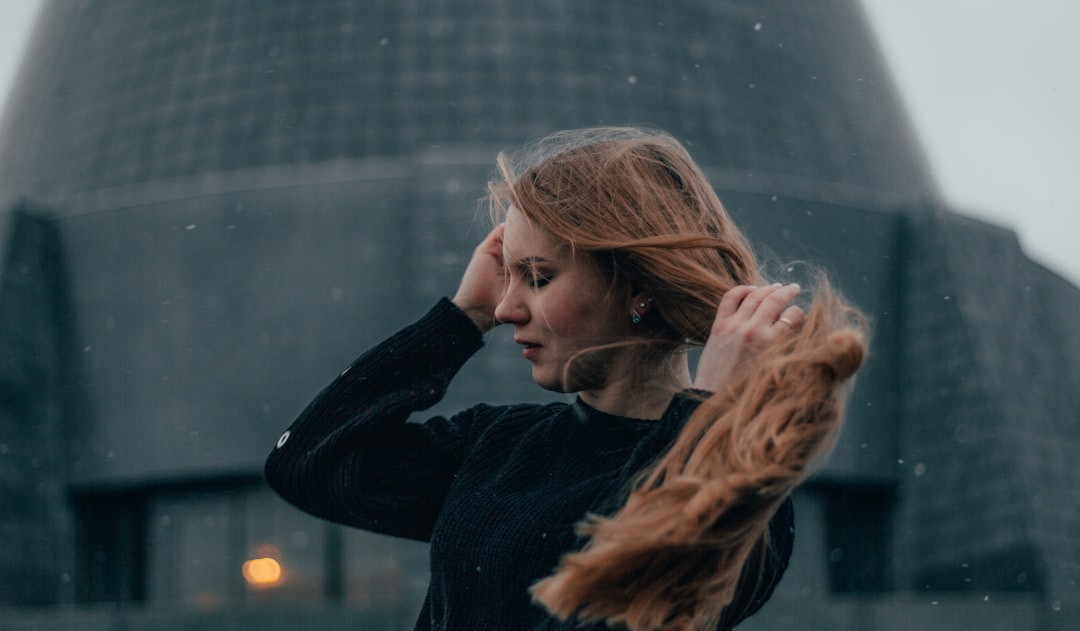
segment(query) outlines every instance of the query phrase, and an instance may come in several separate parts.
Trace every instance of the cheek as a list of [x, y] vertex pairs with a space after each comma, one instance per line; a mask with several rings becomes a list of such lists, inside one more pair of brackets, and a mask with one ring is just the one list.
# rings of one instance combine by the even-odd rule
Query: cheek
[[603, 320], [603, 305], [576, 290], [570, 291], [563, 291], [545, 296], [546, 300], [542, 301], [543, 317], [546, 327], [554, 333], [572, 337], [590, 336]]

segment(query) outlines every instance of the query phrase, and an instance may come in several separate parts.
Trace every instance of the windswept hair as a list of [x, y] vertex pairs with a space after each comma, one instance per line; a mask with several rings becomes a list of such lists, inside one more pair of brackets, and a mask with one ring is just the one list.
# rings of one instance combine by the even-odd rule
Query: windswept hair
[[[565, 555], [555, 574], [532, 586], [533, 597], [555, 615], [623, 624], [633, 630], [714, 628], [720, 619], [735, 622], [752, 612], [727, 612], [746, 564], [763, 562], [771, 516], [831, 448], [841, 424], [846, 382], [858, 370], [867, 348], [862, 318], [820, 279], [802, 327], [780, 338], [741, 368], [732, 383], [702, 401], [667, 452], [641, 476], [620, 508], [610, 517], [590, 515], [578, 528], [589, 539], [583, 550]], [[753, 253], [692, 157], [678, 141], [664, 132], [631, 128], [602, 128], [558, 133], [539, 142], [518, 169], [505, 154], [499, 155], [500, 178], [490, 184], [491, 199], [496, 208], [516, 207], [524, 217], [607, 267], [614, 278], [651, 293], [654, 309], [643, 323], [640, 343], [671, 352], [707, 341], [723, 294], [736, 286], [764, 283]]]

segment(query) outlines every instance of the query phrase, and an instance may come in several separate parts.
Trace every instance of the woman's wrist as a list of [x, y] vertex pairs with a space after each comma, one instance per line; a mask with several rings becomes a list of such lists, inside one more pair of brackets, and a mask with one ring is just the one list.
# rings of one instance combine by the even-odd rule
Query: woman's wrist
[[467, 301], [456, 295], [451, 301], [455, 306], [473, 321], [481, 333], [486, 333], [494, 327], [495, 323], [493, 314], [488, 310], [473, 306]]

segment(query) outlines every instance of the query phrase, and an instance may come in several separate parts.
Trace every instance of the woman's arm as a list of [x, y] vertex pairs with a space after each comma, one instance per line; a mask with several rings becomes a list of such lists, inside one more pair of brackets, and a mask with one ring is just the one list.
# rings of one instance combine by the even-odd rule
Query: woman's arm
[[464, 363], [482, 344], [481, 334], [470, 318], [447, 300], [442, 300], [425, 316], [361, 356], [314, 399], [277, 442], [266, 463], [265, 476], [271, 487], [290, 503], [318, 517], [387, 534], [426, 540], [460, 458], [466, 431], [478, 412], [474, 409], [450, 418], [435, 417], [422, 424], [406, 422], [411, 413], [431, 407], [444, 396], [448, 383]]
[[482, 344], [482, 335], [496, 325], [493, 311], [500, 297], [505, 277], [502, 267], [502, 225], [495, 227], [476, 248], [452, 302], [443, 300], [421, 319], [363, 355], [322, 392], [279, 439], [264, 468], [267, 481], [287, 501], [316, 516], [386, 534], [427, 540], [460, 460], [467, 428], [490, 408], [477, 407], [449, 419], [436, 416], [423, 424], [407, 423], [410, 413], [429, 408], [443, 397], [452, 377]]

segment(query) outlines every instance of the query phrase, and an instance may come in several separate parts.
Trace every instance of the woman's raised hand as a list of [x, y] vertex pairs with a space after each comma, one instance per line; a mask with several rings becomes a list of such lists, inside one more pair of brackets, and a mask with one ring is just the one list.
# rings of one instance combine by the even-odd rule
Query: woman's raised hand
[[783, 285], [775, 284], [764, 287], [738, 286], [726, 292], [721, 301], [707, 341], [700, 356], [693, 384], [694, 388], [715, 392], [729, 383], [740, 364], [759, 352], [777, 339], [801, 328], [805, 320], [805, 315], [801, 308], [790, 304], [800, 291], [798, 284]]
[[494, 315], [495, 308], [499, 302], [505, 290], [506, 279], [502, 254], [502, 243], [504, 224], [498, 224], [475, 249], [461, 280], [458, 290], [452, 302], [468, 315], [482, 332], [486, 332], [497, 324]]

